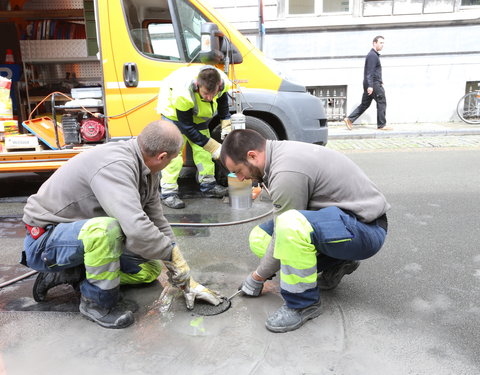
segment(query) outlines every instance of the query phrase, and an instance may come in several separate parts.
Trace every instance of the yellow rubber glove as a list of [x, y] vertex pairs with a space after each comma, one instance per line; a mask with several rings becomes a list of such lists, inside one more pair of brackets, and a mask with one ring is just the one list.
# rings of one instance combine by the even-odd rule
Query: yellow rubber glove
[[221, 120], [221, 140], [224, 140], [227, 135], [231, 132], [231, 119], [223, 119], [225, 120]]
[[211, 304], [216, 306], [222, 302], [222, 296], [217, 292], [209, 289], [200, 284], [191, 278], [190, 279], [189, 287], [188, 287], [183, 290], [187, 308], [190, 310], [192, 310], [194, 306], [195, 299], [203, 300]]
[[190, 269], [182, 254], [179, 249], [178, 245], [175, 245], [172, 251], [172, 261], [163, 261], [168, 270], [167, 273], [170, 283], [174, 286], [182, 288], [189, 285], [188, 281], [190, 280]]
[[212, 138], [209, 139], [209, 140], [203, 147], [205, 150], [212, 154], [212, 159], [217, 160], [219, 159], [221, 150], [221, 144], [216, 141]]

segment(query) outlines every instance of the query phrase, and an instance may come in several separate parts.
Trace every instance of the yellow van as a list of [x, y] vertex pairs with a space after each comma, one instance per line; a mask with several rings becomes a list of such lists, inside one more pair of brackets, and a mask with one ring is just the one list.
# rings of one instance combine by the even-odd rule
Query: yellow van
[[[98, 84], [91, 87], [73, 87], [71, 92], [76, 94], [72, 104], [63, 102], [59, 106], [55, 100], [64, 98], [58, 94], [53, 95], [51, 116], [23, 121], [24, 128], [38, 137], [45, 150], [39, 151], [1, 153], [0, 158], [0, 172], [27, 171], [46, 171], [55, 169], [84, 147], [110, 141], [129, 138], [138, 134], [143, 126], [160, 117], [156, 112], [157, 98], [160, 82], [176, 69], [193, 64], [213, 64], [226, 72], [234, 84], [234, 89], [231, 94], [231, 112], [242, 112], [246, 117], [246, 127], [257, 130], [269, 139], [288, 139], [326, 145], [328, 133], [326, 117], [320, 99], [308, 93], [304, 87], [282, 78], [272, 67], [268, 59], [240, 33], [202, 0], [90, 0], [94, 19], [93, 23], [86, 22], [87, 32], [95, 33], [99, 51], [93, 59], [99, 62], [100, 74]], [[218, 119], [214, 118], [209, 125], [214, 137], [219, 137]], [[21, 16], [21, 11], [17, 11], [15, 17]]]

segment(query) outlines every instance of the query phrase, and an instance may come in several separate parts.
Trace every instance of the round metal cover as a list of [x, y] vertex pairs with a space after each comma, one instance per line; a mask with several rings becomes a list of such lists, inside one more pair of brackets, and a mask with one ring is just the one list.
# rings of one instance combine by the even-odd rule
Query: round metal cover
[[200, 300], [195, 300], [194, 308], [190, 311], [195, 314], [199, 315], [206, 316], [216, 315], [224, 312], [229, 309], [231, 305], [231, 301], [225, 298], [224, 297], [222, 301], [219, 305], [215, 306], [207, 302]]

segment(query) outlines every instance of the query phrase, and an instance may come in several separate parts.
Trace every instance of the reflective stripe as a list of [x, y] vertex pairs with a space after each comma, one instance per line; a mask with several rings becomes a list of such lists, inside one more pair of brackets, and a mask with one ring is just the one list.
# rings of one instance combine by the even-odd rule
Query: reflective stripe
[[[120, 275], [119, 275], [112, 279], [104, 278], [103, 279], [104, 274], [103, 274], [96, 276], [86, 273], [87, 278], [88, 282], [94, 285], [103, 290], [107, 290], [117, 288], [120, 284]], [[101, 278], [95, 278], [97, 277], [103, 277]]]
[[317, 269], [316, 265], [312, 267], [305, 269], [298, 269], [288, 265], [282, 264], [281, 267], [281, 271], [286, 275], [295, 275], [302, 278], [308, 277], [314, 273], [316, 274], [317, 273]]
[[102, 266], [93, 267], [88, 265], [85, 265], [86, 270], [89, 274], [94, 275], [99, 275], [103, 273], [109, 272], [114, 273], [112, 272], [117, 272], [120, 268], [120, 262], [121, 261], [117, 260], [116, 261], [102, 265]]
[[316, 281], [312, 283], [302, 283], [290, 284], [286, 282], [281, 278], [280, 285], [281, 289], [285, 290], [291, 293], [302, 293], [306, 291], [307, 290], [315, 288], [317, 286], [317, 282]]
[[[139, 81], [137, 86], [135, 87], [140, 88], [153, 88], [158, 89], [158, 87], [160, 87], [162, 81]], [[127, 88], [124, 82], [123, 81], [121, 82], [106, 82], [105, 85], [106, 89], [125, 89]]]

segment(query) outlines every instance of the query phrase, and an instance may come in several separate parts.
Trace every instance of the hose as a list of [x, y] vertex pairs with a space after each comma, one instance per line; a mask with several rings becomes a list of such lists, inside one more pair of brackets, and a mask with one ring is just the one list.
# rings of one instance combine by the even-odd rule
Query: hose
[[[233, 221], [229, 222], [211, 223], [170, 223], [170, 227], [217, 227], [238, 225], [246, 223], [260, 219], [269, 215], [274, 212], [272, 208], [271, 210], [263, 214], [251, 218], [240, 220]], [[33, 270], [28, 272], [13, 279], [4, 282], [0, 284], [0, 289], [4, 287], [8, 286], [38, 273], [38, 271]]]

